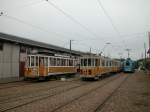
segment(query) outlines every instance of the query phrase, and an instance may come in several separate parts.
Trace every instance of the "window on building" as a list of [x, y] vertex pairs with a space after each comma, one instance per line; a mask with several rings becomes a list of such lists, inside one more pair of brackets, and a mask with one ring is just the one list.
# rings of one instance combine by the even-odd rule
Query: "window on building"
[[3, 44], [4, 43], [0, 42], [0, 51], [4, 50], [3, 49]]

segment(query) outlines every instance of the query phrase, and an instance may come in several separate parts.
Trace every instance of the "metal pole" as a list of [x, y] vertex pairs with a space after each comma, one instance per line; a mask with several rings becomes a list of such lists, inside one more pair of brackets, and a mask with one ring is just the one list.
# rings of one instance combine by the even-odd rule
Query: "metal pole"
[[130, 55], [130, 50], [132, 49], [126, 49], [126, 50], [128, 53], [128, 59]]
[[72, 40], [70, 40], [70, 58], [71, 56], [71, 52], [72, 44]]
[[129, 57], [129, 49], [127, 49], [128, 55], [128, 59]]
[[146, 59], [146, 43], [144, 43], [144, 47], [145, 55], [145, 61]]
[[90, 46], [90, 55], [92, 50]]
[[[149, 40], [149, 51], [150, 49], [150, 31], [148, 32]], [[149, 59], [150, 57], [150, 52], [149, 54]]]

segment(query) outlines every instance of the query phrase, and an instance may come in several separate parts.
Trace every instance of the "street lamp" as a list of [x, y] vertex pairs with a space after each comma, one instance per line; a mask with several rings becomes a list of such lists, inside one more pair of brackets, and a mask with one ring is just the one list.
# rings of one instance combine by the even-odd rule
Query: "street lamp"
[[109, 42], [105, 43], [105, 44], [99, 55], [101, 56], [107, 46], [111, 44], [112, 43]]

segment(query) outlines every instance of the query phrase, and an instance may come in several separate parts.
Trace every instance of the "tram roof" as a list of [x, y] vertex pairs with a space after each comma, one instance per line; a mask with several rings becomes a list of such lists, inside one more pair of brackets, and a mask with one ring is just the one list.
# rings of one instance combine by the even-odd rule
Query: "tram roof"
[[[26, 39], [22, 37], [20, 37], [13, 35], [0, 32], [0, 39], [3, 40], [11, 42], [15, 42], [17, 44], [21, 44], [25, 45], [34, 46], [36, 47], [48, 49], [60, 52], [70, 53], [70, 50], [65, 48], [61, 47], [46, 43], [32, 40], [30, 39]], [[83, 52], [72, 50], [71, 53], [75, 55], [82, 55], [85, 53]]]

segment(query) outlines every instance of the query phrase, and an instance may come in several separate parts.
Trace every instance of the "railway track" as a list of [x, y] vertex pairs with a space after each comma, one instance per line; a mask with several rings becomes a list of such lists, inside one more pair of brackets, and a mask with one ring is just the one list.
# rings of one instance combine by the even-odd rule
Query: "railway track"
[[[35, 80], [36, 81], [31, 80], [33, 81], [25, 81], [21, 80], [23, 81], [16, 81], [12, 82], [2, 83], [0, 85], [0, 90], [5, 89], [7, 89], [17, 87], [29, 85], [37, 84], [38, 83], [42, 83]], [[55, 82], [53, 81], [57, 82], [57, 80], [52, 81], [50, 82]], [[47, 82], [49, 82], [48, 80]]]
[[[63, 82], [62, 83], [59, 81], [54, 81], [50, 83], [57, 82], [60, 82], [60, 84], [55, 85], [57, 86], [53, 85], [55, 86], [50, 86], [48, 85], [49, 83], [50, 82], [47, 83], [47, 82], [43, 84], [46, 84], [49, 86], [44, 87], [40, 88], [42, 89], [37, 89], [37, 90], [30, 92], [32, 91], [28, 92], [28, 91], [24, 93], [20, 94], [15, 95], [17, 94], [14, 95], [16, 96], [12, 95], [11, 94], [8, 98], [8, 94], [5, 96], [0, 96], [0, 104], [7, 102], [8, 102], [12, 99], [18, 98], [24, 96], [30, 95], [36, 93], [38, 93], [42, 91], [46, 91], [52, 89], [54, 89], [58, 87], [62, 87], [66, 85], [71, 82], [74, 83], [74, 82], [78, 83], [79, 82], [75, 82], [79, 80], [78, 78], [74, 79], [73, 79], [69, 81]], [[40, 83], [36, 83], [39, 85], [36, 86], [41, 86], [39, 84], [42, 84]]]
[[[49, 108], [49, 111], [53, 111], [52, 112], [56, 111], [66, 105], [76, 100], [77, 100], [83, 96], [84, 96], [101, 87], [114, 80], [117, 80], [121, 75], [113, 77], [110, 78], [107, 78], [105, 83], [100, 85], [101, 86], [97, 85], [103, 81], [99, 81], [91, 83], [79, 85], [75, 87], [72, 87], [63, 91], [58, 93], [59, 94], [55, 94], [51, 95], [36, 99], [36, 100], [26, 103], [22, 104], [23, 105], [18, 105], [12, 108], [8, 108], [8, 109], [1, 110], [2, 112], [9, 111], [16, 109], [18, 109], [25, 106], [25, 105], [29, 105], [30, 103], [30, 105], [38, 103], [38, 105], [40, 100], [45, 101], [45, 99], [49, 99], [50, 102], [52, 100], [50, 100], [51, 98], [54, 99], [54, 97], [59, 96], [61, 97], [62, 95], [60, 94], [68, 94], [68, 92], [73, 92], [76, 88], [76, 90], [80, 91], [81, 88], [86, 88], [88, 91], [85, 92], [84, 90], [84, 93], [83, 94], [75, 96], [76, 97], [71, 99], [73, 100], [65, 101], [63, 104], [59, 103], [62, 105], [57, 106], [53, 108], [54, 107]], [[97, 86], [93, 88], [92, 84], [93, 85]], [[90, 89], [89, 90], [90, 85], [91, 87], [92, 88], [94, 89]]]
[[96, 91], [96, 90], [101, 88], [105, 86], [113, 81], [114, 81], [120, 78], [122, 76], [120, 75], [114, 79], [112, 79], [108, 81], [97, 87], [89, 91], [84, 94], [83, 94], [72, 100], [58, 107], [51, 111], [52, 112], [56, 112], [62, 108], [76, 101], [85, 96], [86, 96], [94, 91]]
[[16, 82], [12, 82], [4, 83], [0, 84], [0, 91], [2, 89], [6, 89], [16, 87], [28, 85], [32, 84], [26, 81], [14, 81]]
[[[57, 91], [56, 93], [54, 92], [53, 94], [49, 94], [49, 92], [39, 95], [31, 97], [27, 97], [27, 99], [32, 99], [29, 101], [25, 101], [25, 98], [24, 100], [22, 99], [21, 101], [23, 102], [12, 106], [2, 107], [0, 107], [1, 108], [0, 112], [12, 111], [16, 109], [18, 109], [25, 106], [25, 105], [29, 105], [29, 104], [31, 105], [35, 103], [35, 102], [38, 103], [40, 101], [44, 101], [45, 99], [49, 99], [49, 98], [57, 96], [61, 96], [60, 94], [64, 93], [68, 94], [66, 92], [70, 91], [70, 92], [78, 88], [78, 89], [83, 87], [85, 88], [87, 86], [92, 86], [94, 83], [95, 85], [101, 82], [103, 81], [97, 81], [97, 82], [81, 84], [80, 86], [80, 84], [71, 86], [68, 89], [68, 87], [65, 89], [63, 89], [60, 91], [55, 90]], [[53, 108], [49, 108], [51, 109], [48, 111], [54, 112], [61, 109], [62, 108], [67, 105], [75, 101], [76, 101], [82, 97], [87, 95], [94, 91], [96, 91], [96, 90], [101, 88], [114, 81], [120, 78], [122, 76], [120, 75], [116, 76], [112, 76], [111, 78], [103, 79], [106, 80], [104, 83], [99, 85], [88, 91], [84, 92], [85, 93], [77, 96], [75, 97], [77, 98], [72, 98], [72, 100], [66, 101], [64, 101], [66, 102], [62, 104]], [[16, 100], [16, 101], [21, 100], [19, 98], [18, 100]], [[12, 104], [14, 101], [13, 99]], [[52, 91], [51, 89], [50, 91]]]
[[126, 81], [130, 76], [129, 74], [119, 85], [119, 86], [115, 88], [113, 92], [101, 103], [93, 112], [100, 112], [106, 103], [106, 102], [110, 100], [110, 99], [118, 90]]
[[[64, 84], [60, 86], [61, 85], [51, 88], [46, 92], [45, 93], [43, 92], [45, 94], [35, 95], [31, 95], [30, 97], [26, 97], [22, 99], [23, 98], [14, 99], [10, 101], [11, 100], [7, 101], [8, 100], [1, 102], [0, 103], [0, 112], [4, 112], [9, 110], [17, 108], [28, 104], [33, 103], [37, 101], [46, 99], [50, 97], [54, 97], [52, 96], [57, 95], [70, 90], [76, 88], [81, 87], [81, 86], [89, 84], [90, 83], [87, 83], [81, 82], [80, 85], [78, 81], [76, 84], [73, 83], [77, 81], [74, 80], [72, 81], [67, 81], [70, 82], [75, 85], [72, 86], [73, 87], [68, 87], [68, 88], [64, 90], [64, 89], [61, 90], [53, 93], [51, 94], [50, 95], [50, 91], [59, 87], [60, 88], [66, 85], [67, 87], [68, 83], [66, 84]], [[17, 101], [22, 101], [22, 103], [17, 104], [19, 105], [13, 105], [11, 108], [9, 105], [8, 109], [6, 106], [6, 109], [4, 105], [4, 108], [2, 105], [6, 104], [8, 105], [13, 103], [15, 102], [19, 102]], [[7, 104], [8, 102], [10, 104]], [[72, 85], [68, 85], [70, 86]], [[32, 94], [31, 92], [30, 94]]]

